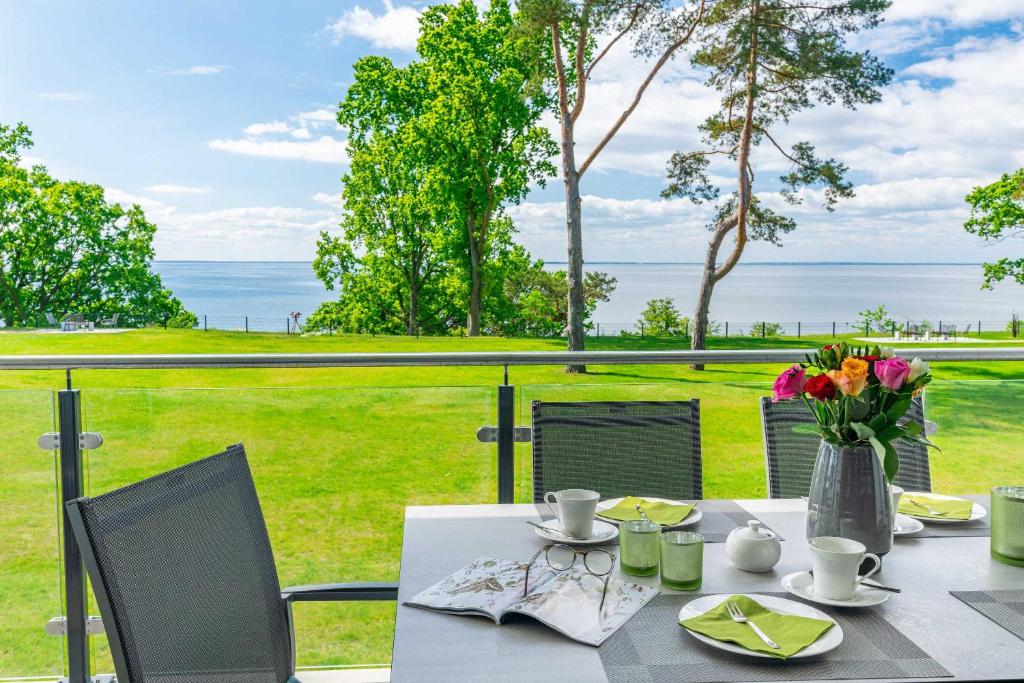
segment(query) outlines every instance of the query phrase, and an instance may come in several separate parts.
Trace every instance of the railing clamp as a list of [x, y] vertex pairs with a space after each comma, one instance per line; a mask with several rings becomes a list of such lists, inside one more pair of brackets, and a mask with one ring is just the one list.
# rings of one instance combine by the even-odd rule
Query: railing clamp
[[[67, 635], [67, 622], [66, 617], [61, 616], [52, 618], [45, 624], [44, 630], [47, 635], [54, 636], [63, 636]], [[102, 618], [97, 616], [89, 616], [86, 621], [85, 629], [88, 635], [104, 635], [104, 628]]]
[[[483, 426], [478, 429], [476, 433], [478, 441], [485, 443], [494, 443], [498, 441], [498, 426]], [[513, 442], [530, 442], [532, 438], [532, 432], [530, 426], [515, 426], [513, 433]]]
[[[99, 448], [104, 442], [102, 435], [96, 432], [83, 432], [79, 434], [79, 448], [83, 450], [94, 450]], [[44, 450], [58, 451], [60, 447], [60, 436], [59, 432], [49, 432], [40, 436], [37, 441], [38, 446]]]

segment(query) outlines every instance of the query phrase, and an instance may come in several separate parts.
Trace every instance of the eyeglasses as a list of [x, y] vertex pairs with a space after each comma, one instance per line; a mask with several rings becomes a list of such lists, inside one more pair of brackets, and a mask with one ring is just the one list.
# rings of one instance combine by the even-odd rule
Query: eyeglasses
[[603, 608], [610, 578], [615, 562], [615, 555], [603, 549], [596, 548], [585, 551], [579, 551], [565, 544], [550, 544], [537, 551], [526, 566], [523, 597], [525, 598], [528, 592], [529, 577], [530, 569], [539, 556], [543, 553], [549, 567], [559, 572], [568, 570], [573, 566], [577, 557], [582, 555], [584, 566], [588, 573], [604, 579], [601, 601], [598, 608], [599, 614]]

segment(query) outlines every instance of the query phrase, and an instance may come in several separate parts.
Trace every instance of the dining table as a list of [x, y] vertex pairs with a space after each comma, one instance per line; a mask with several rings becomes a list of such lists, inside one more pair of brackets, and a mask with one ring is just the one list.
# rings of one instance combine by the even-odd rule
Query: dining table
[[[499, 626], [485, 617], [446, 614], [402, 604], [411, 597], [482, 556], [525, 561], [546, 544], [526, 522], [546, 520], [544, 505], [516, 504], [410, 506], [406, 508], [391, 674], [392, 682], [527, 681], [725, 681], [917, 680], [950, 681], [1024, 680], [1024, 568], [995, 562], [990, 556], [987, 529], [958, 535], [955, 525], [927, 524], [922, 536], [897, 536], [874, 579], [903, 591], [878, 605], [865, 608], [831, 608], [830, 613], [849, 620], [842, 645], [821, 661], [760, 659], [713, 650], [677, 626], [678, 606], [696, 595], [749, 593], [790, 597], [780, 583], [785, 575], [812, 567], [806, 535], [807, 502], [801, 499], [750, 499], [730, 501], [696, 501], [697, 509], [726, 505], [738, 527], [745, 516], [759, 520], [783, 538], [781, 560], [770, 572], [750, 573], [731, 566], [723, 541], [705, 543], [702, 586], [694, 592], [680, 592], [659, 586], [659, 577], [625, 576], [616, 565], [615, 577], [660, 588], [660, 594], [635, 615], [599, 648], [579, 643], [529, 618], [516, 617]], [[993, 594], [1012, 597], [986, 616], [984, 605], [970, 604], [970, 599], [991, 603]], [[988, 495], [964, 496], [988, 508]]]

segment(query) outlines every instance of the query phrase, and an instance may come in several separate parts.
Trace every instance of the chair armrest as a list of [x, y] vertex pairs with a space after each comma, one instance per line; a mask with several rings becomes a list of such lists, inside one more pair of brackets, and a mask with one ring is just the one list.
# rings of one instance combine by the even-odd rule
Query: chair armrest
[[282, 590], [282, 598], [288, 602], [311, 601], [368, 601], [397, 600], [398, 590], [398, 583], [347, 583], [343, 584], [327, 584], [298, 586], [288, 587]]

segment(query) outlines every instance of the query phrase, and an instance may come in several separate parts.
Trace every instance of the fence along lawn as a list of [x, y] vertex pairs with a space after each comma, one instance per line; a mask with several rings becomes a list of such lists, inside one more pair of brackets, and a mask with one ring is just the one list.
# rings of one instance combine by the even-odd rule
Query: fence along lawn
[[[104, 433], [105, 445], [87, 456], [88, 491], [96, 494], [211, 453], [236, 440], [246, 443], [284, 584], [397, 578], [403, 509], [408, 504], [492, 502], [496, 495], [495, 447], [475, 441], [475, 428], [495, 422], [494, 386], [501, 381], [501, 368], [314, 369], [74, 372], [75, 386], [83, 388], [86, 428]], [[49, 391], [63, 387], [62, 372], [6, 372], [0, 375], [0, 457], [5, 475], [0, 482], [0, 546], [6, 549], [0, 569], [0, 597], [10, 618], [0, 650], [0, 677], [60, 672], [59, 640], [42, 635], [42, 624], [60, 611], [52, 456], [34, 446], [37, 435], [53, 428]], [[779, 370], [777, 366], [712, 366], [700, 373], [676, 366], [595, 366], [587, 376], [566, 375], [557, 367], [510, 367], [510, 381], [517, 386], [521, 424], [528, 424], [529, 400], [666, 399], [701, 398], [706, 496], [711, 497], [754, 497], [766, 495], [757, 402]], [[936, 365], [937, 382], [929, 388], [928, 412], [941, 428], [936, 440], [944, 451], [932, 455], [936, 491], [983, 492], [995, 484], [1018, 482], [1024, 428], [1016, 418], [1024, 408], [1024, 363]], [[0, 333], [0, 353], [158, 353], [330, 351], [452, 351], [561, 348], [560, 340], [305, 337], [216, 332], [147, 330], [113, 335]], [[390, 651], [393, 604], [301, 605], [297, 610], [300, 665], [386, 663]], [[678, 347], [674, 340], [604, 338], [591, 341], [591, 348], [643, 350]], [[729, 339], [730, 346], [750, 348], [810, 346], [831, 341], [831, 336], [808, 339]], [[529, 445], [520, 445], [517, 466], [517, 497], [527, 501], [530, 489]], [[112, 670], [102, 638], [95, 638], [95, 671]]]

